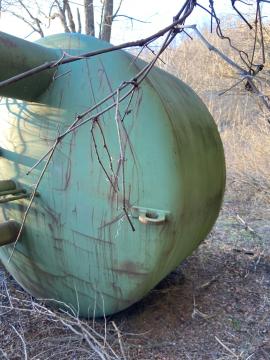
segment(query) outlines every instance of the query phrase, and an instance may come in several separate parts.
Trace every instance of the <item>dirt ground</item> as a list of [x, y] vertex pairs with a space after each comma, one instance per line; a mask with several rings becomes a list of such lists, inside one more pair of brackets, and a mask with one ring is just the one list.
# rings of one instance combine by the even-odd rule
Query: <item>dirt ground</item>
[[39, 305], [31, 298], [1, 268], [0, 332], [0, 359], [121, 359], [212, 360], [239, 359], [266, 360], [270, 358], [270, 207], [265, 194], [256, 190], [246, 191], [241, 184], [230, 183], [230, 193], [226, 194], [224, 204], [216, 225], [208, 237], [195, 253], [163, 281], [144, 299], [127, 310], [106, 319], [86, 322], [80, 322], [50, 310], [46, 311], [43, 305]]

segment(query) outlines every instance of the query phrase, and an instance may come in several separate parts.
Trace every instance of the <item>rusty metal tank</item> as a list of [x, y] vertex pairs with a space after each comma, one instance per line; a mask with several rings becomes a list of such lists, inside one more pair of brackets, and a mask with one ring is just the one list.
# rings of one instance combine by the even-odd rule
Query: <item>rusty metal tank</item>
[[[207, 235], [217, 218], [223, 197], [225, 182], [225, 168], [223, 148], [216, 126], [208, 110], [191, 88], [175, 77], [155, 67], [149, 73], [146, 78], [130, 96], [119, 103], [116, 98], [119, 92], [96, 107], [93, 118], [84, 117], [85, 123], [60, 139], [58, 134], [63, 134], [80, 114], [86, 113], [120, 85], [136, 76], [145, 63], [124, 51], [117, 51], [58, 66], [54, 69], [44, 71], [10, 85], [0, 86], [0, 127], [0, 203], [0, 258], [7, 269], [26, 290], [38, 298], [53, 299], [75, 309], [82, 316], [98, 316], [115, 313], [138, 301], [189, 255]], [[0, 32], [0, 82], [46, 62], [109, 47], [109, 44], [92, 37], [76, 34], [53, 35], [33, 44]], [[34, 188], [39, 181], [39, 185], [25, 221], [19, 240], [15, 242]], [[48, 163], [48, 152], [58, 139], [57, 145]]]

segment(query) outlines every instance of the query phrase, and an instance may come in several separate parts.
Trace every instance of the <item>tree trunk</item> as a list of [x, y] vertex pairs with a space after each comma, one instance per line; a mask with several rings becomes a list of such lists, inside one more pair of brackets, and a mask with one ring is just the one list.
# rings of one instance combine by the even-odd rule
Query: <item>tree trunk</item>
[[71, 32], [76, 32], [75, 24], [73, 18], [72, 12], [70, 7], [69, 2], [68, 0], [64, 0], [65, 6], [67, 12], [69, 23], [69, 27], [71, 30]]
[[85, 32], [88, 36], [89, 35], [95, 36], [95, 32], [94, 15], [93, 0], [84, 0], [85, 19]]
[[[59, 1], [57, 0], [54, 2], [57, 4], [59, 12], [59, 16], [60, 20], [65, 32], [68, 33], [70, 32], [70, 30], [68, 26], [65, 12], [66, 12], [65, 2], [63, 2], [63, 8], [61, 5]], [[57, 14], [54, 15], [57, 16]]]
[[103, 7], [103, 13], [102, 24], [101, 29], [100, 38], [106, 41], [110, 42], [111, 35], [111, 31], [113, 18], [113, 0], [104, 0]]

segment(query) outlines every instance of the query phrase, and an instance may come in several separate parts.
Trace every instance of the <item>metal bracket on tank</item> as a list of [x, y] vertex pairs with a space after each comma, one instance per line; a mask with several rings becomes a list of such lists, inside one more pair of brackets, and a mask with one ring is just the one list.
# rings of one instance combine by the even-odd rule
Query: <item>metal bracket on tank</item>
[[153, 209], [152, 208], [148, 208], [133, 206], [131, 209], [131, 214], [133, 218], [138, 218], [139, 221], [144, 224], [153, 224], [157, 225], [165, 223], [168, 219], [168, 215], [171, 213], [169, 211]]
[[[12, 180], [0, 180], [0, 204], [9, 202], [25, 198], [29, 198], [31, 195], [31, 191], [30, 193], [26, 191], [27, 190], [21, 188], [17, 188], [17, 187], [16, 183]], [[7, 195], [12, 195], [10, 196]]]
[[[31, 193], [27, 193], [26, 189], [18, 188], [16, 182], [10, 179], [8, 180], [0, 180], [0, 204], [21, 199], [30, 197]], [[11, 219], [0, 224], [0, 246], [2, 246], [15, 242], [20, 231], [21, 225], [20, 223]]]

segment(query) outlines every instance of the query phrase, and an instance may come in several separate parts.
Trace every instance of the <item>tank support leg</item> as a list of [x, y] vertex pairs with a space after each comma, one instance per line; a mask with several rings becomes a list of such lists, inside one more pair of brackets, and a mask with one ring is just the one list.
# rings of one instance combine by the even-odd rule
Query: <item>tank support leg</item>
[[9, 220], [0, 224], [0, 246], [1, 246], [15, 242], [15, 241], [17, 237], [21, 226], [20, 223], [19, 223], [14, 220]]

